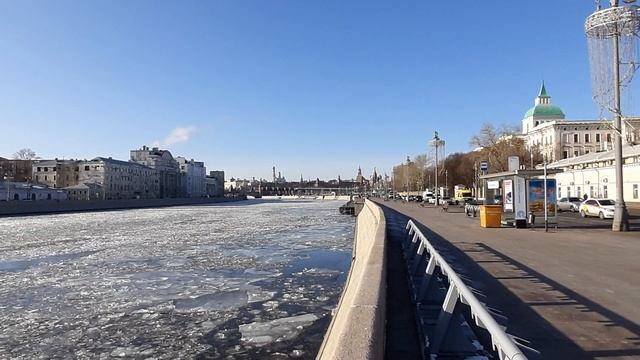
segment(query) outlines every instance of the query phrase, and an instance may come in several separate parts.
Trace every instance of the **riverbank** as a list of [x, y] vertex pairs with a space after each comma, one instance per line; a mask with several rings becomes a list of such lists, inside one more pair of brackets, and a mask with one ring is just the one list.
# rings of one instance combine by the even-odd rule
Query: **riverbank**
[[245, 199], [241, 197], [237, 198], [181, 198], [159, 199], [139, 199], [117, 200], [83, 200], [47, 201], [13, 201], [0, 203], [0, 217], [36, 215], [59, 213], [67, 213], [118, 210], [129, 209], [180, 206], [189, 205], [208, 204], [240, 201]]
[[357, 218], [351, 265], [348, 278], [339, 303], [334, 312], [335, 314], [316, 359], [382, 359], [384, 355], [385, 340], [386, 280], [386, 221], [381, 208], [372, 202], [367, 200], [362, 211]]

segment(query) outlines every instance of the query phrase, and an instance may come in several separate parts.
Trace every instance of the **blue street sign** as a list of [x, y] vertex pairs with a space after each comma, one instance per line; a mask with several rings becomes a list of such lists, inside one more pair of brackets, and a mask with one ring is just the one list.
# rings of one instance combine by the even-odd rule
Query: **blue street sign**
[[487, 171], [488, 169], [488, 162], [486, 160], [482, 160], [481, 162], [480, 160], [480, 170], [483, 171]]

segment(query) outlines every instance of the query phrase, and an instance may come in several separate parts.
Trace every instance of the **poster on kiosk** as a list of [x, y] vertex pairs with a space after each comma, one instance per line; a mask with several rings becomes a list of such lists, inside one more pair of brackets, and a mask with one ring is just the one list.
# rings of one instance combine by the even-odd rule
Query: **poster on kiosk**
[[527, 205], [526, 196], [527, 198], [526, 189], [526, 180], [522, 177], [515, 177], [514, 186], [514, 196], [515, 220], [525, 220], [527, 214], [526, 203]]
[[513, 180], [509, 179], [505, 179], [503, 182], [503, 210], [505, 213], [514, 211], [514, 199], [513, 184]]
[[[544, 186], [544, 180], [540, 179], [530, 179], [528, 182], [528, 211], [536, 216], [544, 216], [544, 201], [545, 197]], [[556, 208], [557, 210], [556, 201], [556, 179], [547, 179], [547, 190], [546, 195], [547, 203], [548, 217], [556, 218]]]

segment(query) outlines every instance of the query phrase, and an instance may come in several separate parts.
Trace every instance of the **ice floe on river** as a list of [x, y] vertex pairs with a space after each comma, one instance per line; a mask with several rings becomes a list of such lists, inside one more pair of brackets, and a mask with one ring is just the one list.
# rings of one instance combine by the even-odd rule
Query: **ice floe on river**
[[41, 358], [148, 358], [164, 359], [187, 358], [255, 358], [268, 357], [289, 358], [313, 358], [330, 319], [331, 310], [338, 300], [350, 261], [354, 219], [337, 215], [338, 202], [278, 202], [256, 201], [251, 205], [201, 206], [55, 215], [0, 219], [0, 358], [26, 359]]

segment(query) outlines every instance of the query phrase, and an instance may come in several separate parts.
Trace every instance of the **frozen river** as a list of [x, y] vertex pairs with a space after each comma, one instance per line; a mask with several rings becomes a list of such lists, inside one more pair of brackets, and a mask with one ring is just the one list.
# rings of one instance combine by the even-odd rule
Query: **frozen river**
[[333, 308], [337, 302], [350, 264], [354, 218], [339, 215], [337, 209], [343, 203], [334, 201], [255, 201], [232, 204], [37, 216], [0, 219], [0, 358], [25, 359], [50, 358], [133, 358], [137, 359], [220, 358], [313, 358], [319, 347]]

